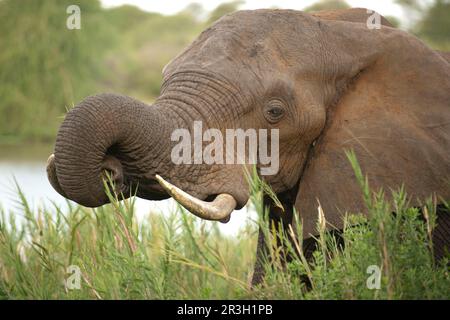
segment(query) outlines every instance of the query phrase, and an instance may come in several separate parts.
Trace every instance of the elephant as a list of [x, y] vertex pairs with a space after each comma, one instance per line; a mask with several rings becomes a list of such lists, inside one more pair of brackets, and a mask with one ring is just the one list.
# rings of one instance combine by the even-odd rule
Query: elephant
[[[61, 195], [87, 207], [97, 207], [109, 202], [102, 180], [104, 170], [111, 174], [116, 193], [128, 198], [137, 185], [136, 195], [144, 199], [159, 200], [172, 197], [194, 214], [204, 219], [227, 222], [232, 211], [243, 207], [249, 199], [249, 187], [244, 173], [245, 163], [174, 163], [172, 156], [174, 144], [172, 133], [180, 127], [191, 133], [195, 123], [201, 121], [203, 129], [216, 128], [220, 133], [228, 129], [278, 129], [279, 167], [277, 173], [264, 177], [285, 207], [284, 213], [268, 199], [263, 200], [270, 206], [269, 220], [287, 225], [291, 224], [296, 211], [303, 224], [302, 233], [306, 244], [316, 233], [318, 199], [330, 229], [343, 229], [343, 217], [346, 212], [368, 214], [361, 191], [344, 150], [353, 150], [372, 188], [395, 189], [404, 186], [412, 206], [421, 206], [420, 200], [434, 194], [439, 199], [450, 200], [450, 65], [444, 53], [435, 52], [413, 35], [393, 27], [383, 17], [380, 28], [368, 29], [366, 9], [356, 9], [310, 13], [293, 10], [261, 9], [239, 11], [224, 16], [205, 30], [188, 47], [165, 66], [160, 96], [150, 105], [124, 95], [106, 93], [87, 97], [66, 114], [57, 135], [54, 152], [48, 160], [47, 171], [50, 183]], [[438, 217], [436, 248], [442, 249], [450, 243], [450, 221], [448, 212]], [[259, 261], [264, 252], [264, 237], [260, 230], [253, 282], [258, 283], [263, 275]], [[255, 167], [260, 171], [264, 164], [257, 162]]]

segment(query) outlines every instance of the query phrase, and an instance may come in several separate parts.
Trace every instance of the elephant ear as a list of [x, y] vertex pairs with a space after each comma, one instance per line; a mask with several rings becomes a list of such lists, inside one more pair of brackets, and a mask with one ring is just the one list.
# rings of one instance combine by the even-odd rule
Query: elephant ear
[[391, 189], [398, 190], [403, 184], [413, 206], [432, 195], [450, 200], [450, 66], [440, 55], [429, 49], [416, 38], [404, 32], [384, 27], [379, 30], [368, 30], [360, 24], [333, 21], [322, 28], [339, 44], [329, 48], [343, 58], [329, 60], [328, 67], [336, 72], [334, 85], [337, 91], [335, 102], [327, 108], [327, 120], [321, 134], [310, 149], [300, 182], [295, 205], [302, 219], [305, 239], [316, 233], [319, 200], [330, 227], [343, 229], [343, 216], [346, 212], [367, 214], [362, 192], [344, 150], [354, 150], [363, 173], [368, 176], [369, 185], [373, 191], [383, 188], [387, 199], [391, 202]]

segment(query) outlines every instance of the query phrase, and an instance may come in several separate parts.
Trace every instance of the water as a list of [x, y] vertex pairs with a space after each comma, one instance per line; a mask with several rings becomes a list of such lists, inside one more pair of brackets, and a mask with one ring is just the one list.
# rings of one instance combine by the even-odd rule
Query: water
[[[51, 146], [32, 145], [34, 146], [6, 147], [0, 147], [0, 205], [6, 212], [15, 211], [20, 207], [18, 195], [14, 180], [15, 179], [28, 200], [31, 207], [35, 209], [44, 206], [47, 208], [53, 207], [52, 202], [63, 208], [67, 207], [66, 199], [57, 193], [52, 187], [48, 181], [46, 174], [46, 161], [51, 152]], [[176, 203], [171, 199], [160, 201], [150, 201], [138, 198], [136, 201], [136, 216], [140, 221], [152, 212], [158, 212], [165, 214], [175, 211]], [[219, 224], [220, 230], [226, 234], [232, 235], [237, 234], [249, 219], [255, 220], [256, 214], [246, 207], [233, 213], [230, 220], [226, 225], [218, 222], [208, 222]]]

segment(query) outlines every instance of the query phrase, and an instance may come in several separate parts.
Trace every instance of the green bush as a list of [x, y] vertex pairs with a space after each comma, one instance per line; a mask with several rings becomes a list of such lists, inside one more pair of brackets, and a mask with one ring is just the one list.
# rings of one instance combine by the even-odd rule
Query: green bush
[[0, 2], [0, 67], [0, 137], [10, 136], [23, 137], [31, 140], [35, 138], [49, 139], [54, 137], [59, 122], [58, 118], [75, 102], [97, 91], [100, 79], [107, 75], [101, 62], [105, 52], [113, 43], [113, 38], [100, 15], [101, 9], [97, 1], [82, 0], [76, 2], [82, 9], [82, 30], [67, 30], [66, 25], [66, 8], [74, 2], [68, 0], [60, 1], [25, 0], [20, 1], [6, 0]]
[[[181, 14], [166, 17], [159, 14], [145, 12], [129, 5], [111, 9], [102, 8], [98, 0], [20, 0], [1, 0], [0, 5], [0, 104], [0, 142], [43, 141], [53, 141], [65, 111], [87, 96], [101, 92], [114, 92], [131, 95], [150, 102], [158, 95], [161, 82], [161, 71], [164, 65], [184, 48], [202, 30], [202, 25], [189, 15]], [[81, 8], [81, 30], [70, 30], [66, 28], [67, 6], [76, 4]]]

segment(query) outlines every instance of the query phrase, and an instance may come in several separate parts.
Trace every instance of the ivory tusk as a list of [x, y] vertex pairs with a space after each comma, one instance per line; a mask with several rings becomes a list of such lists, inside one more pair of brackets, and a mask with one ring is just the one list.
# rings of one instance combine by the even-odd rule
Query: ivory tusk
[[215, 221], [219, 221], [225, 223], [229, 221], [231, 213], [235, 208], [237, 204], [236, 200], [229, 194], [220, 194], [211, 202], [203, 201], [190, 195], [184, 191], [165, 180], [160, 176], [156, 174], [156, 179], [165, 191], [179, 203], [193, 214], [203, 219]]

